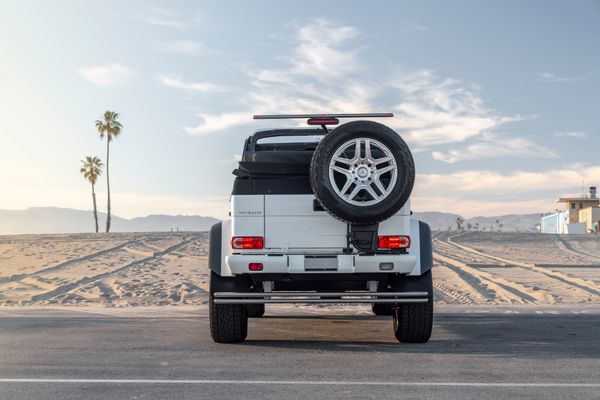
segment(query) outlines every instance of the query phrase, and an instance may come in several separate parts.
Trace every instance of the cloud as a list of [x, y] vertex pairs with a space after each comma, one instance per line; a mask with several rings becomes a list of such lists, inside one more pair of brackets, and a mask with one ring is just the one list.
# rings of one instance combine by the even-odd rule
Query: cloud
[[432, 152], [432, 157], [437, 160], [451, 164], [462, 161], [468, 160], [503, 157], [517, 157], [540, 158], [555, 158], [559, 156], [551, 150], [524, 138], [510, 137], [501, 137], [488, 134], [484, 134], [482, 140], [478, 142], [470, 144], [462, 149], [451, 149], [446, 152], [442, 152], [436, 151]]
[[133, 75], [131, 70], [125, 66], [117, 63], [113, 63], [101, 66], [83, 67], [79, 69], [79, 74], [86, 80], [100, 86], [109, 86], [121, 84], [128, 82]]
[[154, 7], [153, 10], [154, 12], [150, 15], [142, 15], [135, 17], [137, 19], [143, 22], [153, 25], [171, 28], [180, 30], [184, 30], [188, 27], [188, 23], [183, 19], [175, 12], [171, 10], [163, 8], [158, 7]]
[[184, 55], [195, 55], [200, 53], [205, 49], [203, 43], [186, 40], [180, 40], [167, 43], [161, 43], [159, 46], [162, 51], [173, 54]]
[[567, 138], [582, 139], [586, 137], [587, 136], [585, 132], [581, 131], [569, 131], [567, 132], [557, 132], [553, 135], [556, 137], [563, 138]]
[[187, 82], [183, 80], [181, 76], [177, 75], [159, 75], [157, 78], [160, 83], [166, 86], [185, 91], [196, 92], [211, 92], [222, 91], [225, 89], [218, 85], [208, 82]]
[[341, 47], [351, 39], [355, 38], [359, 33], [358, 29], [350, 26], [337, 26], [324, 19], [318, 19], [312, 23], [299, 27], [296, 33], [297, 44], [294, 50], [294, 57], [290, 58], [293, 66], [290, 72], [313, 77], [319, 79], [328, 79], [334, 77], [340, 77], [350, 72], [354, 72], [360, 68], [357, 58], [358, 49], [345, 50]]
[[[398, 117], [385, 121], [398, 130], [414, 149], [422, 149], [435, 145], [460, 142], [493, 130], [506, 124], [522, 120], [521, 116], [504, 116], [487, 107], [474, 85], [467, 85], [456, 79], [440, 77], [432, 70], [401, 71], [397, 70], [372, 73], [363, 57], [358, 56], [364, 49], [355, 43], [361, 38], [361, 32], [355, 27], [335, 24], [324, 19], [317, 19], [303, 25], [296, 25], [288, 53], [279, 56], [282, 66], [275, 68], [244, 68], [249, 78], [250, 89], [240, 94], [235, 100], [242, 106], [222, 114], [203, 113], [203, 120], [196, 127], [204, 133], [210, 133], [222, 126], [229, 128], [251, 122], [238, 119], [240, 108], [249, 113], [300, 113], [394, 111]], [[224, 123], [207, 125], [205, 121], [208, 116]]]
[[566, 82], [564, 83], [580, 82], [585, 80], [595, 75], [599, 71], [593, 71], [586, 74], [578, 76], [566, 77], [568, 76], [558, 76], [552, 72], [543, 72], [537, 75], [536, 80], [540, 81], [549, 82]]
[[253, 123], [252, 114], [245, 112], [233, 112], [231, 113], [226, 113], [213, 115], [211, 114], [200, 113], [197, 115], [201, 118], [201, 122], [196, 127], [184, 127], [185, 132], [194, 135], [202, 135], [222, 130], [241, 125], [247, 125]]
[[431, 195], [441, 193], [453, 195], [466, 194], [481, 196], [509, 198], [513, 196], [518, 197], [522, 194], [537, 192], [555, 192], [556, 197], [564, 191], [572, 191], [576, 193], [581, 191], [581, 181], [587, 182], [591, 185], [600, 181], [600, 165], [585, 166], [579, 164], [550, 170], [537, 172], [525, 171], [520, 171], [504, 174], [496, 171], [476, 170], [459, 171], [447, 174], [419, 174], [416, 180], [416, 185], [419, 195]]
[[519, 171], [508, 173], [485, 170], [480, 171], [472, 170], [459, 171], [446, 174], [417, 174], [411, 204], [415, 210], [437, 210], [457, 213], [467, 217], [478, 215], [489, 215], [545, 212], [560, 207], [555, 201], [560, 195], [580, 195], [582, 181], [589, 185], [600, 183], [600, 165], [572, 165], [545, 171], [534, 172], [528, 171]]
[[463, 141], [511, 122], [521, 121], [524, 117], [518, 116], [500, 116], [484, 105], [483, 99], [475, 92], [466, 88], [460, 81], [450, 78], [439, 78], [432, 70], [419, 70], [414, 72], [404, 73], [398, 78], [394, 79], [391, 84], [397, 90], [396, 97], [400, 97], [400, 101], [392, 110], [397, 114], [392, 125], [405, 135], [407, 140], [418, 147], [437, 145]]

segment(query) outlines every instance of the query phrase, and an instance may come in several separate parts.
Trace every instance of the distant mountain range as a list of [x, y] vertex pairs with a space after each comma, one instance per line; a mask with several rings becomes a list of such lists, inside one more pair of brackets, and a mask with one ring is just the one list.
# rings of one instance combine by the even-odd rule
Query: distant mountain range
[[422, 220], [430, 225], [433, 230], [447, 230], [450, 226], [453, 230], [457, 229], [456, 219], [459, 217], [463, 219], [465, 230], [469, 223], [473, 228], [479, 223], [479, 230], [485, 230], [489, 231], [492, 225], [495, 231], [498, 227], [496, 223], [497, 219], [502, 225], [502, 231], [506, 232], [515, 231], [526, 232], [534, 229], [536, 224], [540, 223], [540, 213], [528, 214], [513, 214], [487, 217], [481, 216], [470, 218], [464, 218], [459, 215], [455, 214], [439, 212], [414, 212], [413, 216], [418, 219]]
[[[94, 231], [93, 215], [92, 211], [50, 207], [33, 207], [25, 210], [0, 210], [0, 234], [81, 233]], [[127, 219], [112, 214], [111, 232], [148, 232], [178, 230], [187, 231], [206, 231], [219, 220], [212, 217], [192, 215], [151, 215]], [[479, 230], [490, 230], [490, 226], [494, 224], [494, 231], [497, 227], [496, 220], [501, 220], [503, 231], [530, 231], [540, 219], [540, 214], [525, 214], [523, 215], [508, 215], [463, 219], [474, 227], [479, 222]], [[414, 217], [427, 222], [433, 230], [446, 230], [450, 227], [456, 230], [456, 218], [461, 217], [456, 214], [440, 212], [415, 212]], [[106, 213], [99, 213], [99, 225], [101, 232], [105, 225]]]
[[[24, 210], [0, 210], [0, 234], [30, 234], [53, 233], [81, 233], [94, 231], [94, 220], [92, 210], [88, 211], [64, 208], [48, 207], [34, 207]], [[147, 232], [176, 230], [187, 231], [206, 231], [219, 220], [213, 217], [180, 215], [151, 215], [130, 219], [126, 219], [112, 214], [111, 219], [111, 232]], [[100, 231], [104, 230], [106, 218], [106, 213], [98, 213]]]

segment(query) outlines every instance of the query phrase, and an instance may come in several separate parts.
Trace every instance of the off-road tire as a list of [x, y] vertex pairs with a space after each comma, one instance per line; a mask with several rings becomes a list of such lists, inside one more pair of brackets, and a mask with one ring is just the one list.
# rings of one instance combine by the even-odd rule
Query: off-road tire
[[237, 343], [242, 342], [247, 338], [248, 322], [248, 315], [246, 309], [246, 305], [242, 304], [215, 304], [212, 280], [218, 278], [214, 272], [211, 276], [211, 285], [209, 301], [209, 319], [211, 335], [213, 340], [218, 343]]
[[[414, 160], [409, 148], [402, 138], [393, 130], [386, 126], [372, 121], [354, 121], [342, 125], [325, 135], [317, 147], [311, 159], [310, 172], [310, 182], [314, 194], [324, 209], [339, 220], [359, 225], [366, 225], [378, 223], [389, 218], [401, 209], [409, 198], [414, 184], [415, 176]], [[331, 159], [337, 149], [345, 143], [355, 138], [369, 138], [381, 142], [392, 152], [397, 168], [397, 177], [393, 188], [389, 194], [379, 203], [367, 206], [353, 205], [340, 198], [335, 192], [329, 179], [329, 167]]]
[[399, 342], [410, 343], [425, 343], [430, 339], [432, 331], [433, 315], [433, 290], [431, 276], [431, 272], [429, 272], [423, 277], [428, 279], [429, 293], [427, 303], [403, 304], [398, 304], [393, 313], [393, 327], [395, 336]]
[[377, 316], [392, 316], [394, 312], [394, 304], [388, 303], [373, 303], [372, 306], [372, 312]]
[[265, 312], [265, 305], [263, 304], [247, 304], [246, 307], [247, 314], [249, 318], [259, 318], [264, 316]]

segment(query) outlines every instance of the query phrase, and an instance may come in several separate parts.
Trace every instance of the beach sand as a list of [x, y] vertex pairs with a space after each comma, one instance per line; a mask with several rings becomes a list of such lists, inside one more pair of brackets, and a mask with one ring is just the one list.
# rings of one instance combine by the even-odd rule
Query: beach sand
[[[208, 237], [207, 232], [178, 232], [174, 233], [128, 233], [0, 236], [0, 306], [83, 306], [106, 307], [160, 306], [190, 306], [206, 304], [209, 274], [207, 265]], [[470, 232], [466, 233], [438, 232], [434, 234], [434, 297], [437, 304], [520, 305], [600, 304], [600, 236], [562, 236], [516, 233]]]

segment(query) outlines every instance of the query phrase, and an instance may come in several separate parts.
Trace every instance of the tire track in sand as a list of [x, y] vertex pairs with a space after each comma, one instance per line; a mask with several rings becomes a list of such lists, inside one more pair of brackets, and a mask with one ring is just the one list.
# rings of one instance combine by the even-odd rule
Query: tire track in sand
[[559, 235], [555, 235], [556, 239], [558, 240], [559, 246], [561, 246], [568, 251], [580, 255], [584, 255], [584, 256], [592, 258], [596, 260], [600, 260], [600, 256], [591, 254], [584, 251], [573, 248], [573, 246], [565, 240]]
[[513, 304], [514, 303], [522, 304], [539, 302], [550, 304], [556, 303], [556, 297], [542, 290], [534, 290], [516, 282], [512, 282], [484, 271], [479, 270], [451, 257], [434, 252], [434, 259], [458, 273], [469, 276], [477, 280], [484, 286], [494, 293], [500, 302]]
[[487, 254], [470, 247], [457, 243], [452, 240], [457, 235], [448, 237], [446, 244], [463, 250], [469, 253], [490, 259], [497, 262], [501, 262], [507, 265], [514, 266], [530, 270], [544, 275], [585, 291], [590, 294], [598, 298], [593, 301], [600, 301], [600, 287], [593, 281], [582, 278], [578, 278], [546, 267], [541, 267], [534, 264], [520, 262]]
[[65, 269], [77, 263], [88, 261], [95, 258], [107, 255], [107, 254], [124, 249], [128, 246], [139, 243], [139, 239], [132, 239], [112, 247], [108, 248], [92, 253], [65, 261], [55, 265], [41, 269], [31, 273], [15, 274], [4, 278], [0, 278], [0, 284], [20, 281], [27, 278], [33, 278], [42, 275], [46, 273], [53, 272]]
[[444, 285], [438, 282], [433, 282], [434, 291], [436, 291], [442, 297], [444, 297], [450, 300], [449, 304], [475, 304], [470, 298], [463, 294], [458, 291], [451, 289]]
[[129, 269], [141, 264], [155, 260], [167, 254], [178, 250], [186, 246], [198, 238], [192, 238], [190, 239], [185, 239], [178, 243], [168, 247], [163, 250], [156, 252], [152, 255], [132, 262], [113, 270], [89, 277], [85, 277], [74, 282], [59, 286], [47, 292], [33, 296], [30, 300], [24, 303], [33, 303], [48, 300], [60, 295], [65, 294], [72, 290], [79, 288], [83, 286], [111, 276]]

